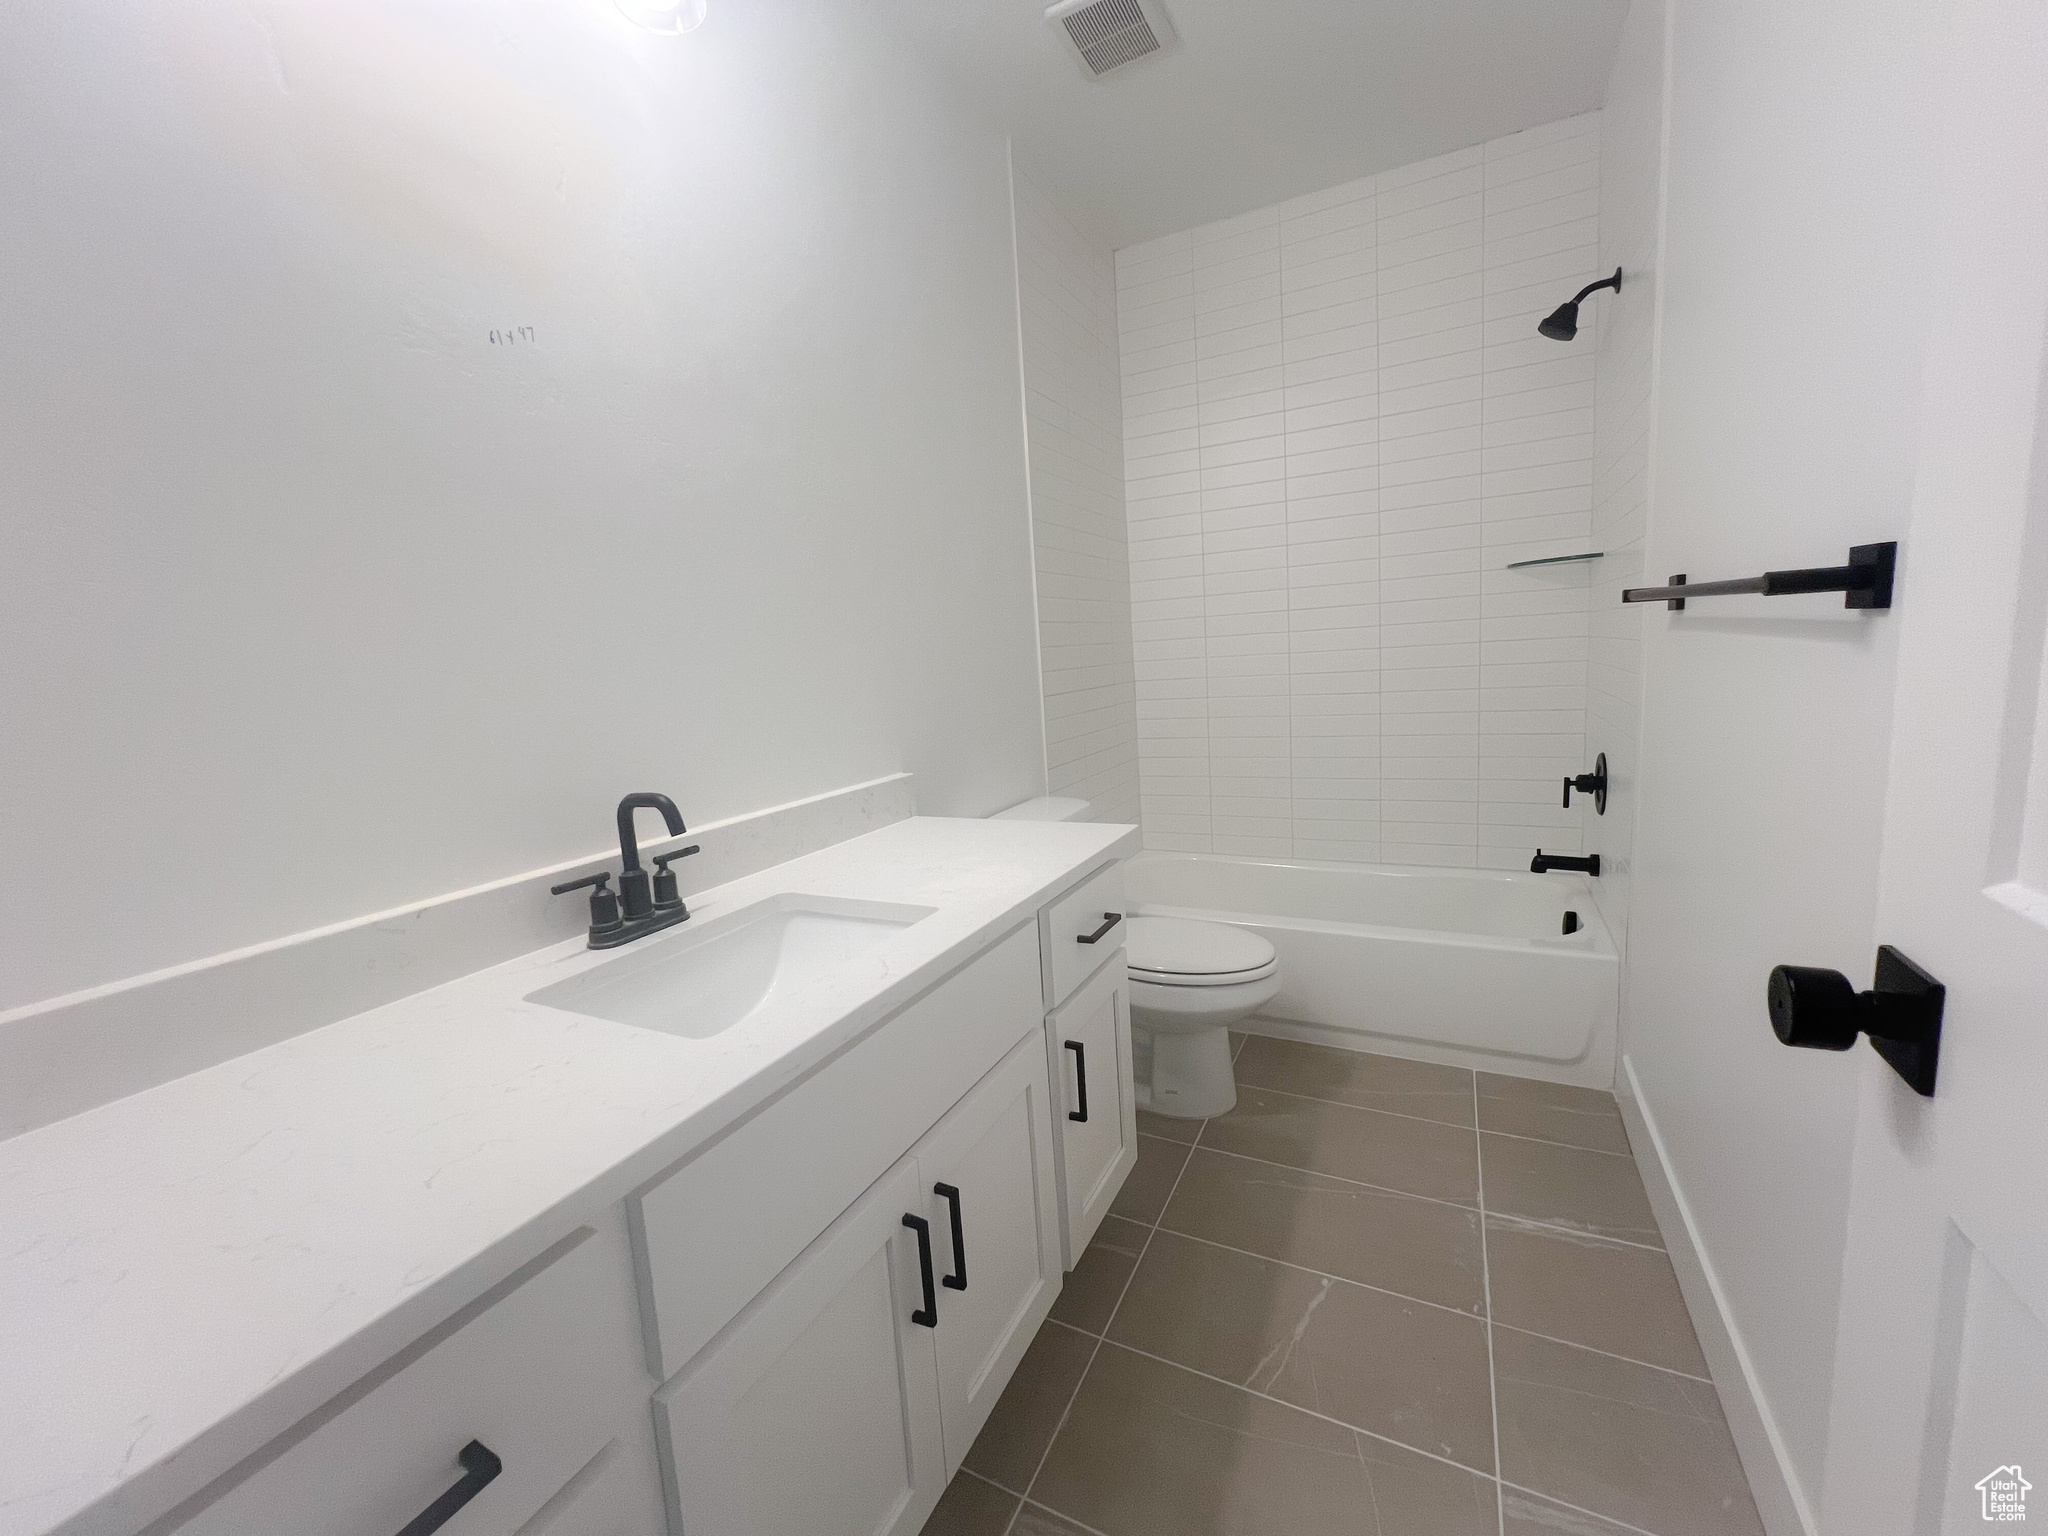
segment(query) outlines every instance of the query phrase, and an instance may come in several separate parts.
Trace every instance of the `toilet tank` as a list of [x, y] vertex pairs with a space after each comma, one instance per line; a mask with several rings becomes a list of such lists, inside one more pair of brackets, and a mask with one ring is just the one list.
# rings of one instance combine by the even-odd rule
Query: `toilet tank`
[[1010, 819], [1044, 821], [1086, 821], [1092, 816], [1092, 802], [1080, 798], [1047, 796], [1026, 801], [995, 814], [991, 819]]

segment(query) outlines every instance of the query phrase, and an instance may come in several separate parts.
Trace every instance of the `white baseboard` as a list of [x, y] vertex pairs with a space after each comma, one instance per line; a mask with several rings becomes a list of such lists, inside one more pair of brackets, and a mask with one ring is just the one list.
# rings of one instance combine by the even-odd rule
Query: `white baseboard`
[[1782, 1437], [1764, 1399], [1748, 1352], [1733, 1324], [1723, 1291], [1707, 1257], [1649, 1105], [1644, 1101], [1631, 1059], [1623, 1052], [1616, 1095], [1643, 1180], [1763, 1524], [1770, 1536], [1820, 1536], [1816, 1517], [1799, 1490]]

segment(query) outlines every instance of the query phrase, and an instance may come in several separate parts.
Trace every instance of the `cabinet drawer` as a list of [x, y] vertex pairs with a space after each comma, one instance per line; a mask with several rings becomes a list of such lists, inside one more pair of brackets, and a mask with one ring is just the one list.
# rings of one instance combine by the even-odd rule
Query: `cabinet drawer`
[[440, 1528], [444, 1536], [499, 1536], [526, 1522], [614, 1439], [623, 1391], [638, 1375], [626, 1244], [615, 1210], [608, 1232], [588, 1228], [575, 1246], [312, 1430], [177, 1528], [181, 1536], [246, 1536], [253, 1532], [291, 1532], [295, 1536], [353, 1536], [401, 1529], [465, 1476], [457, 1457], [473, 1439], [499, 1458], [502, 1470]]
[[1038, 935], [1028, 925], [895, 1016], [837, 1059], [627, 1203], [641, 1270], [650, 1362], [657, 1377], [666, 1380], [686, 1363], [985, 1074], [1040, 1016]]
[[[1046, 908], [1041, 917], [1041, 937], [1045, 954], [1044, 977], [1044, 1005], [1047, 1010], [1057, 1007], [1104, 962], [1113, 958], [1120, 966], [1123, 962], [1125, 934], [1122, 862], [1115, 862], [1097, 871]], [[1119, 920], [1103, 930], [1109, 916], [1115, 915]], [[1100, 932], [1093, 943], [1081, 941]]]

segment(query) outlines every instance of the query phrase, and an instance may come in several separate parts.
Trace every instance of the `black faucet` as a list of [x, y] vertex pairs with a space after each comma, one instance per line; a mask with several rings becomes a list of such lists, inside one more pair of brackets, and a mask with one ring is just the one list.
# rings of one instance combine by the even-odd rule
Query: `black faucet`
[[681, 835], [688, 829], [672, 799], [655, 792], [636, 792], [624, 796], [616, 809], [622, 864], [616, 896], [605, 888], [610, 875], [605, 873], [550, 888], [554, 895], [591, 885], [590, 948], [612, 948], [689, 919], [690, 912], [678, 893], [677, 878], [669, 862], [700, 852], [699, 845], [694, 844], [653, 857], [656, 868], [650, 892], [649, 876], [641, 866], [634, 816], [641, 807], [656, 810], [663, 816], [669, 835]]
[[656, 810], [663, 816], [669, 835], [682, 835], [686, 830], [683, 819], [673, 801], [665, 795], [652, 792], [629, 793], [619, 801], [616, 816], [622, 863], [619, 884], [624, 918], [629, 922], [649, 916], [654, 909], [647, 873], [641, 867], [634, 816], [637, 809], [644, 808]]
[[1595, 878], [1600, 874], [1600, 858], [1598, 853], [1584, 857], [1547, 855], [1539, 849], [1532, 860], [1530, 867], [1531, 872], [1540, 874], [1557, 870], [1579, 871]]

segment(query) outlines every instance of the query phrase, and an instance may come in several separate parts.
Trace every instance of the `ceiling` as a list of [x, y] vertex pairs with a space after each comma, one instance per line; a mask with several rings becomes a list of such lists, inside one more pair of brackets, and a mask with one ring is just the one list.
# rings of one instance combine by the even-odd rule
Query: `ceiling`
[[1012, 136], [1020, 163], [1048, 184], [1072, 218], [1116, 248], [1599, 107], [1628, 0], [1162, 0], [1180, 40], [1168, 50], [1091, 81], [1043, 18], [1045, 0], [885, 0], [879, 8]]

